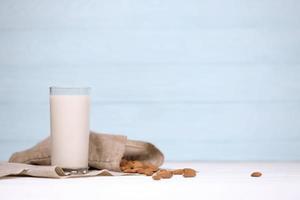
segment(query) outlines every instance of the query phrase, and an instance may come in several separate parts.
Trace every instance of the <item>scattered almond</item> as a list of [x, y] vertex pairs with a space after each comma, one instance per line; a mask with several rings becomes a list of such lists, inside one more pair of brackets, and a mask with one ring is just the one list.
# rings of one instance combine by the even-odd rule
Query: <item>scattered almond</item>
[[146, 168], [148, 168], [154, 172], [158, 171], [158, 167], [151, 164], [148, 164], [144, 165], [148, 167]]
[[182, 175], [185, 177], [192, 177], [196, 176], [196, 171], [192, 169], [188, 168], [171, 170], [161, 169], [160, 169], [156, 166], [150, 163], [144, 163], [140, 161], [134, 160], [130, 160], [122, 159], [120, 163], [120, 170], [126, 173], [134, 173], [143, 174], [147, 176], [152, 176], [152, 180], [168, 179], [172, 177], [174, 175]]
[[120, 163], [120, 166], [124, 166], [129, 162], [127, 160], [123, 159], [122, 159]]
[[182, 175], [183, 173], [183, 169], [177, 169], [172, 171], [174, 175]]
[[149, 169], [145, 169], [144, 174], [147, 176], [152, 176], [154, 172], [150, 169], [148, 168]]
[[156, 173], [162, 178], [165, 179], [171, 178], [173, 175], [172, 171], [166, 170], [161, 170]]
[[260, 172], [254, 172], [250, 175], [253, 177], [258, 177], [262, 176], [262, 173]]
[[145, 169], [141, 168], [139, 168], [139, 170], [138, 168], [136, 172], [140, 174], [144, 174], [145, 173]]
[[144, 166], [144, 164], [142, 162], [138, 161], [132, 161], [132, 164], [134, 168], [143, 168]]
[[157, 175], [153, 175], [152, 178], [154, 180], [160, 180], [161, 178], [161, 177]]
[[194, 169], [188, 168], [184, 168], [183, 171], [183, 176], [186, 178], [191, 177], [195, 177], [196, 175], [196, 171]]
[[133, 169], [126, 169], [122, 171], [125, 173], [135, 173], [137, 172]]

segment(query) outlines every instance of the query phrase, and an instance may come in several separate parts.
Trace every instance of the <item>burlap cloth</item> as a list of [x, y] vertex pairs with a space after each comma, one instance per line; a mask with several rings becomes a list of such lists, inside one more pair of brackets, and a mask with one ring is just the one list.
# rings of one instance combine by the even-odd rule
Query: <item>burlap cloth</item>
[[51, 161], [50, 148], [50, 136], [31, 148], [23, 151], [14, 153], [10, 158], [8, 162], [0, 162], [0, 177], [8, 176], [12, 175], [17, 176], [31, 176], [38, 177], [59, 178], [63, 178], [87, 176], [95, 176], [100, 175], [104, 176], [129, 175], [125, 173], [121, 173], [119, 165], [122, 158], [129, 160], [138, 160], [145, 163], [150, 163], [158, 167], [163, 164], [164, 157], [160, 150], [150, 143], [141, 141], [132, 140], [128, 140], [126, 136], [90, 132], [89, 149], [89, 165], [90, 169], [87, 174], [79, 174], [75, 175], [64, 172], [60, 167], [50, 165]]

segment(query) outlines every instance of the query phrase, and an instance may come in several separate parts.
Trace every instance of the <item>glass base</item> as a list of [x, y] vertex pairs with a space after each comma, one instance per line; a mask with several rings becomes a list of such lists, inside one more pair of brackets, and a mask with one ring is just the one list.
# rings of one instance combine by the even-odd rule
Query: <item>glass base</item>
[[67, 175], [77, 175], [84, 174], [88, 173], [88, 168], [71, 169], [69, 168], [63, 168], [64, 173]]

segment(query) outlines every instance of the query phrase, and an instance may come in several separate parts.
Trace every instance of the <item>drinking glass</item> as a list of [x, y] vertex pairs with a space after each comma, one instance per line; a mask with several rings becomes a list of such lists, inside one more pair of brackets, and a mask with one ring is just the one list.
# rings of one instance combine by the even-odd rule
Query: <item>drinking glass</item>
[[90, 88], [86, 87], [82, 88], [51, 87], [50, 88], [50, 113], [51, 135], [51, 165], [57, 166], [62, 168], [69, 173], [86, 173], [88, 169], [89, 134], [89, 129], [90, 95]]

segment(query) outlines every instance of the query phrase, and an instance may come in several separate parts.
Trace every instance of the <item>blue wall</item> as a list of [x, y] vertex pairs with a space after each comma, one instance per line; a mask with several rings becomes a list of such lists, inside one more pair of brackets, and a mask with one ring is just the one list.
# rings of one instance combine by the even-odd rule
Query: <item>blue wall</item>
[[92, 86], [92, 103], [91, 126], [93, 130], [127, 135], [131, 138], [151, 141], [164, 151], [168, 160], [300, 160], [300, 0], [189, 0], [185, 1], [175, 0], [135, 0], [98, 1], [94, 0], [42, 0], [28, 0], [24, 1], [0, 0], [0, 160], [7, 159], [12, 152], [29, 147], [49, 134], [49, 120], [48, 87], [52, 85], [77, 86]]

